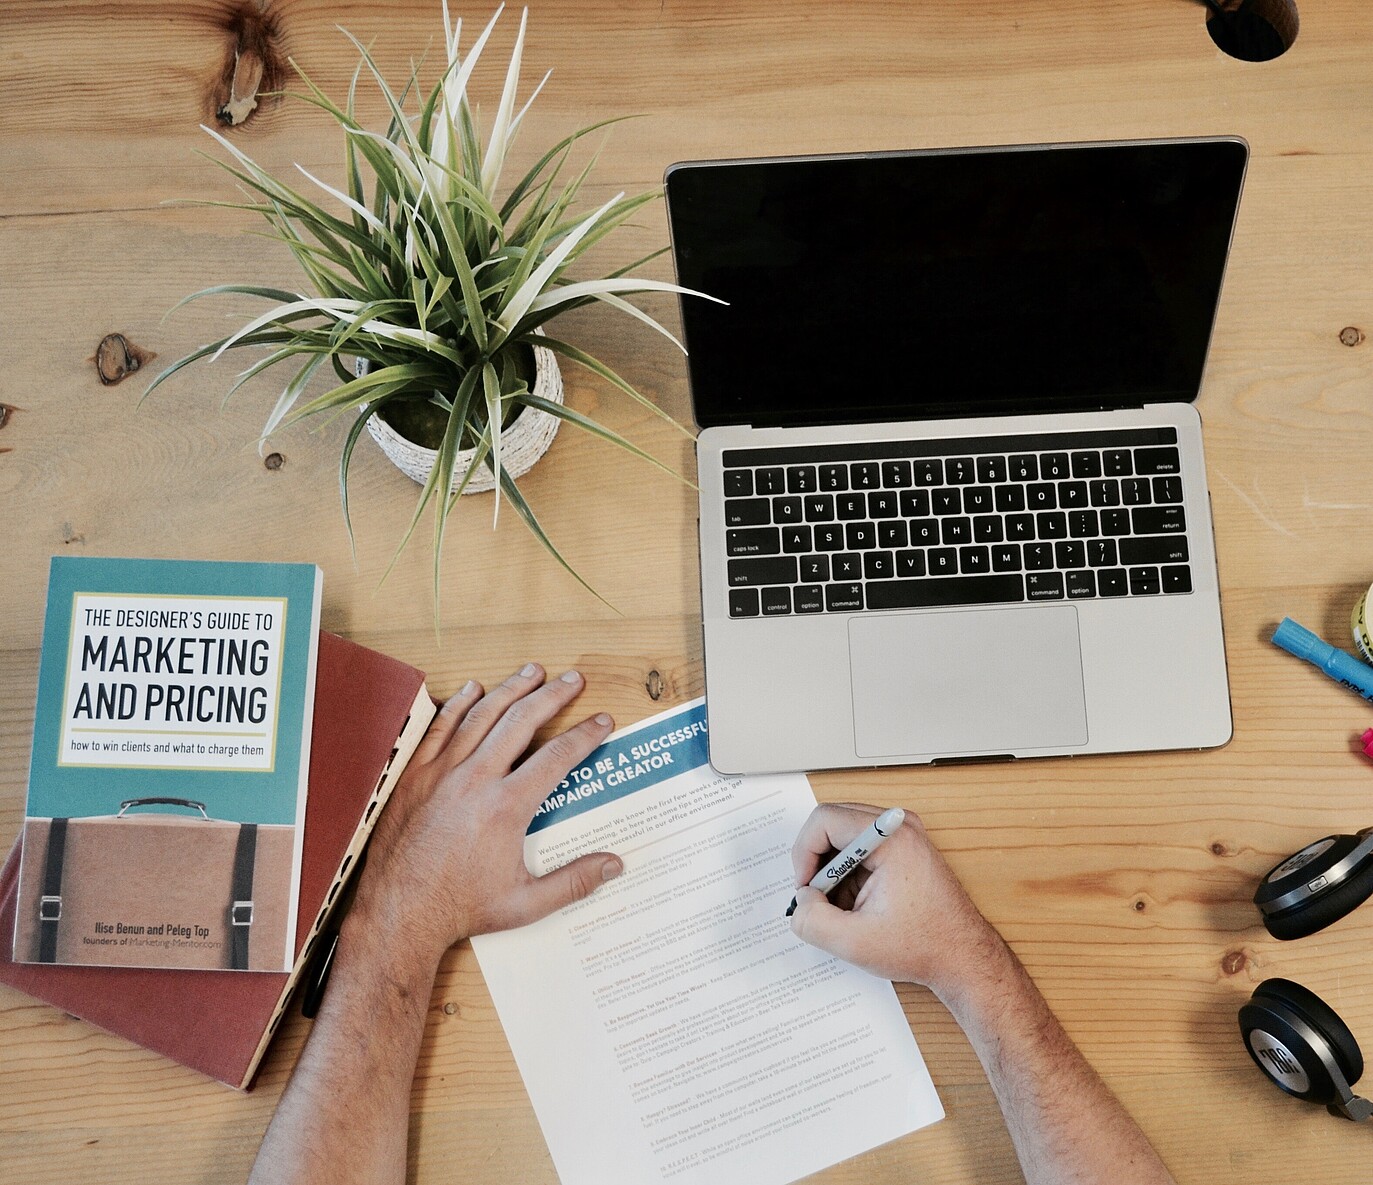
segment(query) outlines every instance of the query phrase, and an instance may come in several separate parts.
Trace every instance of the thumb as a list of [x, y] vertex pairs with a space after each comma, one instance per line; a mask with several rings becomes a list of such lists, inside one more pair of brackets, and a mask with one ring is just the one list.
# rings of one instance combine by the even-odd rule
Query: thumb
[[541, 917], [589, 896], [602, 884], [619, 876], [623, 870], [623, 864], [619, 857], [611, 853], [599, 852], [584, 855], [535, 879], [531, 887], [530, 902], [537, 917]]
[[802, 886], [795, 891], [796, 907], [791, 919], [791, 928], [796, 937], [809, 944], [847, 961], [853, 962], [857, 936], [855, 932], [860, 923], [853, 913], [841, 909], [831, 903], [825, 894], [808, 886]]

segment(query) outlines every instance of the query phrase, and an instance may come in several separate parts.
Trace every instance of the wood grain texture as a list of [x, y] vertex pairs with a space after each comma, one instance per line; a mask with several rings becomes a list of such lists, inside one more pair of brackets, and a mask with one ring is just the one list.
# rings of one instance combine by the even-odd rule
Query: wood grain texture
[[[1301, 1164], [1301, 1180], [1343, 1179], [1366, 1158], [1368, 1134], [1280, 1096], [1254, 1072], [1238, 1040], [1234, 1010], [1261, 978], [1283, 974], [1316, 989], [1373, 1046], [1373, 906], [1305, 942], [1278, 945], [1257, 926], [1249, 898], [1262, 871], [1316, 836], [1369, 824], [1372, 770], [1353, 742], [1371, 718], [1367, 706], [1266, 642], [1283, 614], [1344, 642], [1350, 605], [1373, 576], [1367, 526], [1373, 506], [1373, 299], [1373, 125], [1366, 108], [1373, 38], [1358, 0], [1305, 0], [1297, 44], [1273, 63], [1243, 64], [1218, 53], [1188, 0], [1091, 5], [1055, 0], [994, 10], [953, 0], [792, 1], [534, 0], [527, 74], [555, 71], [526, 128], [520, 160], [576, 127], [614, 114], [641, 113], [608, 136], [588, 199], [653, 186], [677, 158], [1207, 133], [1243, 134], [1254, 153], [1202, 398], [1236, 728], [1221, 751], [815, 775], [817, 793], [918, 809], [980, 905], [1022, 956], [1070, 1031], [1187, 1183], [1272, 1181], [1274, 1164]], [[275, 170], [294, 162], [338, 180], [340, 144], [318, 111], [263, 93], [296, 61], [329, 92], [342, 94], [355, 59], [336, 23], [369, 41], [392, 76], [436, 43], [437, 4], [262, 0], [0, 3], [0, 605], [0, 843], [21, 825], [48, 556], [70, 554], [312, 560], [325, 568], [325, 625], [427, 669], [435, 692], [500, 676], [528, 657], [588, 674], [587, 704], [630, 720], [702, 691], [693, 491], [566, 428], [525, 487], [550, 531], [614, 610], [583, 593], [506, 514], [493, 533], [489, 497], [465, 501], [451, 523], [439, 644], [432, 629], [427, 543], [410, 548], [380, 584], [416, 490], [368, 446], [354, 458], [355, 568], [338, 510], [335, 467], [344, 425], [286, 431], [269, 444], [284, 463], [266, 467], [255, 437], [276, 392], [260, 380], [219, 408], [236, 364], [193, 370], [139, 403], [152, 371], [229, 326], [245, 306], [204, 302], [163, 316], [187, 292], [229, 279], [296, 285], [289, 258], [233, 212], [165, 204], [176, 199], [233, 197], [228, 177], [198, 155], [209, 123]], [[39, 1182], [241, 1181], [307, 1031], [298, 1018], [285, 1025], [253, 1094], [242, 1096], [0, 988], [0, 1159], [6, 1179]], [[416, 1181], [553, 1183], [556, 1177], [470, 949], [457, 948], [443, 964], [413, 1098], [412, 1169]], [[820, 1175], [827, 1183], [1010, 1183], [1021, 1179], [994, 1101], [965, 1039], [925, 991], [899, 989], [950, 1116], [944, 1123]], [[564, 328], [684, 421], [690, 419], [684, 368], [672, 347], [639, 326], [584, 312]], [[569, 399], [691, 476], [690, 440], [583, 375], [567, 373]], [[611, 251], [626, 261], [666, 240], [662, 209], [650, 209]], [[131, 348], [104, 355], [106, 377], [142, 354], [158, 357], [106, 386], [96, 352], [115, 333]], [[495, 64], [476, 81], [491, 107], [501, 81]], [[364, 90], [363, 114], [381, 119], [377, 97]], [[216, 122], [232, 97], [234, 125]]]

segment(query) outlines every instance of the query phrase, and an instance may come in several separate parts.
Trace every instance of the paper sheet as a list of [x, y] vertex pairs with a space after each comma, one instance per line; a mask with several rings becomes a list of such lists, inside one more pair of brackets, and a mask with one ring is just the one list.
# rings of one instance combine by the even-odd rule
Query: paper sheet
[[526, 863], [539, 874], [587, 851], [613, 850], [624, 858], [625, 872], [591, 897], [524, 929], [474, 938], [473, 945], [563, 1185], [667, 1181], [681, 1185], [783, 1185], [943, 1118], [942, 1109], [892, 986], [795, 940], [784, 913], [794, 891], [790, 847], [816, 800], [804, 775], [725, 777], [707, 764], [704, 703], [699, 699], [617, 733], [543, 803], [526, 840]]

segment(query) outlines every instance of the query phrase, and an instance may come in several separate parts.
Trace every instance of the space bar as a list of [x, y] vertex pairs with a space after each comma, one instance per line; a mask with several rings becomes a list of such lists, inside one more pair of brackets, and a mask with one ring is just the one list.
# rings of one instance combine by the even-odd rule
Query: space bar
[[871, 581], [866, 584], [866, 603], [869, 610], [915, 608], [1012, 602], [1024, 601], [1023, 577], [1017, 574], [958, 577]]

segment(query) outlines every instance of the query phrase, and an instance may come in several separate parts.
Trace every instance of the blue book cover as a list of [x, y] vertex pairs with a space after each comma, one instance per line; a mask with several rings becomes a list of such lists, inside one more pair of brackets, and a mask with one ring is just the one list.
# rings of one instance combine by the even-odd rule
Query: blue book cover
[[51, 563], [36, 708], [14, 945], [15, 961], [101, 965], [284, 971], [293, 965], [322, 581], [315, 565], [57, 557]]

